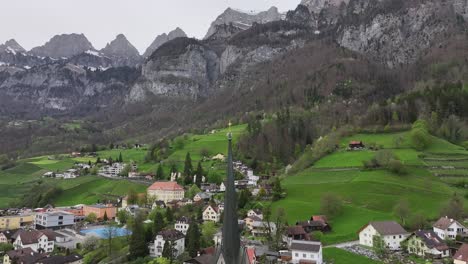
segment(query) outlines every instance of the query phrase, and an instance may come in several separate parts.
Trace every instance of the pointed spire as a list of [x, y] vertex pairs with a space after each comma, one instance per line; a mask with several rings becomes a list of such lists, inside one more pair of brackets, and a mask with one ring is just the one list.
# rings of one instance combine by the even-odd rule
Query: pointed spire
[[223, 233], [222, 250], [222, 254], [224, 258], [225, 263], [239, 263], [240, 243], [240, 236], [238, 227], [237, 204], [237, 195], [235, 190], [234, 177], [233, 161], [232, 152], [232, 134], [230, 131], [228, 134], [228, 146], [227, 169], [227, 183], [224, 202], [225, 206], [224, 212]]

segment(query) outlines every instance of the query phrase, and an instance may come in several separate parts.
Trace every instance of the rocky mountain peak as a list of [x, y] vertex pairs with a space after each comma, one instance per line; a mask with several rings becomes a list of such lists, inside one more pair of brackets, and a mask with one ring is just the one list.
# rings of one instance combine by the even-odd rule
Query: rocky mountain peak
[[167, 42], [180, 37], [187, 37], [186, 33], [180, 28], [178, 26], [177, 28], [170, 32], [168, 34], [164, 33], [156, 37], [152, 44], [148, 47], [143, 56], [143, 57], [147, 58], [151, 56], [151, 54], [155, 51], [161, 46]]
[[250, 28], [253, 23], [267, 23], [273, 21], [281, 20], [283, 16], [276, 7], [272, 7], [266, 11], [259, 12], [251, 10], [247, 11], [235, 9], [229, 7], [220, 15], [219, 15], [215, 21], [213, 21], [204, 39], [206, 39], [213, 35], [216, 31], [216, 26], [224, 24], [231, 24], [239, 28], [244, 30]]
[[125, 57], [139, 57], [140, 55], [138, 51], [128, 40], [123, 34], [118, 34], [115, 39], [106, 45], [107, 46], [100, 51], [104, 54], [104, 55], [112, 57], [112, 56]]
[[307, 7], [311, 13], [318, 14], [325, 8], [330, 7], [338, 7], [343, 3], [348, 4], [350, 0], [302, 0], [300, 5], [303, 5]]
[[50, 40], [42, 46], [34, 48], [30, 51], [33, 55], [45, 57], [58, 58], [64, 57], [69, 58], [75, 55], [80, 54], [88, 50], [94, 50], [94, 47], [84, 35], [85, 34], [64, 34], [60, 35], [56, 35]]
[[17, 40], [11, 39], [7, 41], [6, 40], [5, 44], [0, 45], [0, 51], [2, 51], [4, 50], [8, 52], [23, 52], [27, 51], [16, 41]]

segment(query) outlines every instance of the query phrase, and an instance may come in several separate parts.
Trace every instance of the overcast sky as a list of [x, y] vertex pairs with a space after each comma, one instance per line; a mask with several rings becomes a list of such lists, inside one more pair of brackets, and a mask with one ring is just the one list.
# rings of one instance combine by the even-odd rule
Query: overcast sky
[[0, 44], [11, 38], [16, 39], [24, 48], [29, 49], [36, 46], [42, 45], [54, 35], [65, 33], [84, 33], [97, 49], [101, 49], [119, 33], [123, 33], [137, 48], [142, 53], [151, 43], [157, 35], [167, 32], [177, 27], [181, 27], [189, 36], [201, 38], [205, 35], [212, 21], [228, 7], [238, 8], [245, 10], [265, 10], [272, 6], [277, 6], [282, 12], [295, 8], [301, 0], [1, 0], [2, 15], [0, 17]]

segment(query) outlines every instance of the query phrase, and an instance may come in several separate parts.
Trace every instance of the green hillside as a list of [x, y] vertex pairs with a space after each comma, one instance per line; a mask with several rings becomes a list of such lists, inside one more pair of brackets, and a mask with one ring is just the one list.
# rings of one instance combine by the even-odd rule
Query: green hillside
[[[455, 191], [464, 194], [463, 190], [455, 188], [433, 173], [430, 166], [423, 157], [432, 153], [445, 153], [444, 155], [457, 155], [468, 158], [468, 152], [459, 147], [440, 139], [434, 138], [434, 144], [423, 152], [416, 151], [409, 146], [406, 133], [390, 133], [388, 134], [358, 134], [341, 141], [339, 150], [323, 158], [307, 169], [298, 173], [286, 177], [282, 182], [287, 191], [287, 198], [274, 203], [275, 208], [285, 208], [289, 223], [293, 224], [297, 221], [309, 219], [313, 215], [320, 213], [321, 197], [326, 193], [332, 193], [338, 195], [345, 201], [343, 212], [331, 220], [333, 231], [324, 236], [324, 242], [329, 244], [357, 239], [357, 230], [371, 220], [380, 220], [397, 219], [393, 214], [393, 207], [402, 200], [408, 201], [412, 213], [420, 213], [431, 219], [438, 217], [440, 210]], [[357, 151], [346, 151], [347, 143], [352, 140], [361, 140], [366, 144], [375, 143], [393, 151], [406, 167], [408, 171], [406, 175], [398, 175], [384, 169], [363, 170], [363, 161], [369, 160], [375, 155], [374, 151], [367, 150]], [[402, 143], [396, 148], [394, 142], [396, 137], [403, 137]]]

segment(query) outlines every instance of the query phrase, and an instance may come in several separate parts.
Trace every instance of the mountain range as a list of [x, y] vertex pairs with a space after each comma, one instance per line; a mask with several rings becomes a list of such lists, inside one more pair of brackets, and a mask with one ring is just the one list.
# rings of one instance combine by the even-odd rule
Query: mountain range
[[[414, 88], [424, 80], [433, 78], [432, 69], [434, 63], [451, 65], [451, 61], [468, 55], [467, 39], [468, 0], [303, 0], [296, 9], [283, 14], [273, 7], [263, 12], [245, 12], [229, 8], [212, 23], [204, 39], [191, 39], [180, 29], [158, 36], [142, 56], [122, 34], [101, 50], [94, 49], [85, 36], [76, 34], [56, 36], [44, 45], [27, 52], [13, 40], [0, 46], [0, 115], [7, 119], [38, 119], [46, 115], [69, 119], [85, 117], [99, 123], [106, 135], [115, 139], [122, 130], [135, 137], [156, 136], [169, 132], [181, 131], [188, 128], [186, 123], [196, 127], [203, 127], [229, 116], [233, 116], [251, 111], [271, 111], [289, 105], [334, 109], [326, 114], [346, 110], [349, 115], [362, 113], [371, 105]], [[348, 98], [336, 100], [338, 88], [346, 81], [352, 81], [354, 90]], [[438, 76], [439, 80], [451, 79], [447, 76]]]

